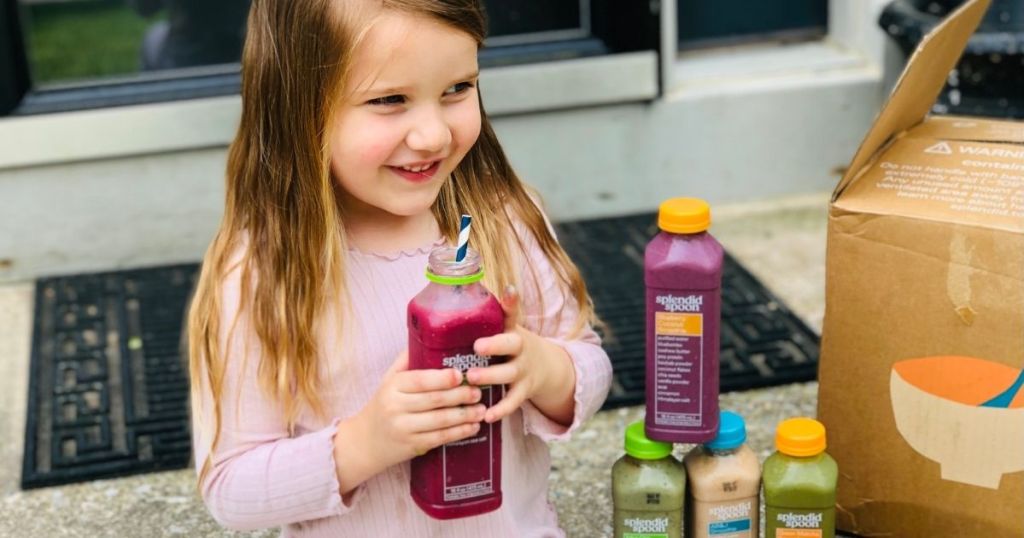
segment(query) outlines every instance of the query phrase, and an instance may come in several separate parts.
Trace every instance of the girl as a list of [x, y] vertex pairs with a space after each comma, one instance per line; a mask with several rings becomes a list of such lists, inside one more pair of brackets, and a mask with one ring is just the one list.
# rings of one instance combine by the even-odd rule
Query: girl
[[[558, 245], [544, 217], [511, 168], [481, 107], [476, 56], [486, 28], [477, 0], [253, 0], [242, 64], [242, 119], [229, 154], [225, 216], [206, 257], [189, 319], [195, 453], [201, 493], [212, 515], [224, 526], [240, 530], [282, 525], [287, 536], [562, 536], [546, 494], [551, 461], [545, 441], [565, 438], [601, 406], [610, 384], [611, 365], [591, 327], [593, 309], [578, 272]], [[426, 285], [424, 270], [430, 248], [454, 241], [461, 212], [475, 215], [472, 244], [481, 253], [490, 290], [500, 290], [508, 321], [505, 333], [476, 341], [476, 353], [509, 356], [504, 364], [461, 373], [455, 370], [407, 370], [405, 310], [410, 299]], [[481, 423], [503, 419], [504, 500], [501, 509], [476, 517], [445, 521], [432, 520], [414, 505], [409, 494], [409, 459], [430, 449], [474, 435]], [[507, 384], [502, 402], [484, 410], [477, 385]]]

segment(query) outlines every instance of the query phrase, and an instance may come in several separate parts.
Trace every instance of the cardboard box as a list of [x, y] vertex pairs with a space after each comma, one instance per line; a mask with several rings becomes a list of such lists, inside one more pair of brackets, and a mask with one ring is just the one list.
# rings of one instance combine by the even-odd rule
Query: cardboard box
[[820, 371], [819, 416], [828, 430], [829, 452], [839, 462], [838, 527], [864, 536], [1024, 537], [1024, 387], [1008, 406], [995, 406], [989, 401], [1013, 385], [1024, 366], [1024, 123], [961, 117], [927, 117], [928, 111], [989, 4], [987, 0], [974, 0], [963, 5], [922, 41], [833, 195], [829, 213], [825, 314]]

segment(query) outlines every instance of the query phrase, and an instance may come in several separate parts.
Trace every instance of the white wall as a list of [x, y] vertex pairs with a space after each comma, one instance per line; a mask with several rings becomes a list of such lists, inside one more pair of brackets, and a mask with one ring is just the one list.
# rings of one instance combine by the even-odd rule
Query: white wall
[[31, 278], [35, 276], [130, 267], [199, 259], [219, 220], [223, 201], [222, 171], [226, 151], [219, 148], [191, 151], [2, 171], [0, 177], [0, 281]]
[[755, 86], [724, 92], [671, 96], [649, 104], [633, 104], [499, 119], [495, 127], [522, 178], [539, 187], [555, 219], [601, 216], [653, 210], [663, 198], [686, 195], [703, 197], [716, 204], [831, 189], [859, 143], [877, 108], [878, 81], [873, 73], [855, 72], [810, 84], [801, 81], [768, 89]]
[[[851, 3], [833, 0], [834, 26], [830, 40], [798, 49], [772, 46], [668, 58], [659, 65], [652, 53], [555, 65], [531, 70], [528, 66], [483, 72], [489, 110], [496, 111], [495, 128], [521, 177], [541, 189], [554, 219], [568, 219], [653, 210], [662, 198], [681, 195], [702, 196], [717, 204], [831, 189], [881, 105], [884, 42], [874, 23], [882, 0]], [[238, 98], [221, 98], [38, 117], [0, 120], [0, 282], [57, 274], [199, 260], [221, 216], [225, 148], [237, 121]], [[657, 98], [656, 75], [660, 68], [667, 82], [663, 96]], [[666, 17], [675, 9], [666, 2]]]

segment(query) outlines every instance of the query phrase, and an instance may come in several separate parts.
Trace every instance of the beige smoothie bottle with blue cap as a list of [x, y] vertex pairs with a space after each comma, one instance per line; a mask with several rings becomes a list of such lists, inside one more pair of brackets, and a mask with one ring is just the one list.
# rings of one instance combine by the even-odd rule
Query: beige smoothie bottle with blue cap
[[682, 463], [673, 456], [671, 444], [648, 439], [644, 432], [644, 422], [638, 421], [628, 426], [625, 435], [625, 454], [612, 467], [612, 492], [614, 507], [614, 538], [680, 538], [682, 534], [682, 521], [685, 496], [686, 476]]
[[746, 434], [744, 421], [740, 415], [724, 410], [720, 415], [718, 434], [712, 441], [696, 447], [683, 458], [688, 478], [687, 499], [686, 534], [687, 538], [757, 538], [759, 531], [759, 498], [761, 478], [761, 468], [756, 454], [745, 444]]

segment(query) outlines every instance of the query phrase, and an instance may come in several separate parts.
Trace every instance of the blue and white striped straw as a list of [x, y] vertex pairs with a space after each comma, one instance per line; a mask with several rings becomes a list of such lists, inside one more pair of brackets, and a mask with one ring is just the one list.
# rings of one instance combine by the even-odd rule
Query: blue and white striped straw
[[460, 229], [459, 233], [457, 251], [455, 261], [458, 262], [462, 262], [466, 256], [471, 224], [472, 219], [470, 215], [464, 214], [461, 217]]

